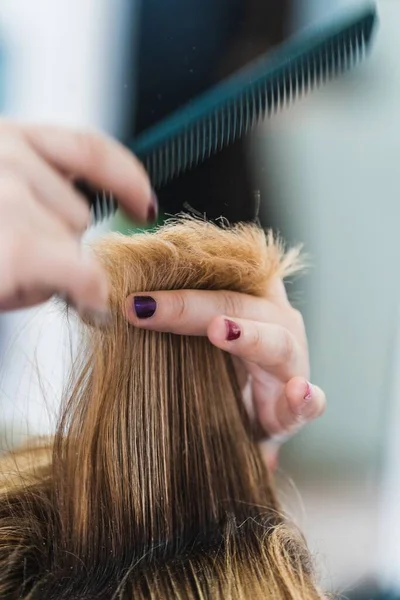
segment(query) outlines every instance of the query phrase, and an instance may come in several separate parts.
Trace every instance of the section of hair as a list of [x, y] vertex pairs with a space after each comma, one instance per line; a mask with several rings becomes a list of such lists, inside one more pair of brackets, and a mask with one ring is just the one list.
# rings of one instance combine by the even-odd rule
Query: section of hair
[[131, 327], [124, 318], [125, 297], [133, 292], [175, 289], [235, 290], [259, 296], [267, 294], [272, 277], [293, 273], [299, 266], [297, 250], [285, 254], [280, 244], [253, 225], [222, 229], [203, 221], [185, 220], [162, 227], [155, 233], [128, 237], [111, 234], [93, 248], [110, 275], [112, 320], [103, 330], [86, 326], [82, 360], [65, 404], [55, 439], [48, 448], [41, 447], [4, 459], [0, 493], [0, 597], [12, 599], [123, 599], [248, 600], [296, 600], [320, 598], [314, 583], [309, 555], [301, 536], [283, 518], [270, 476], [253, 439], [251, 422], [244, 407], [231, 358], [202, 338], [147, 331]]

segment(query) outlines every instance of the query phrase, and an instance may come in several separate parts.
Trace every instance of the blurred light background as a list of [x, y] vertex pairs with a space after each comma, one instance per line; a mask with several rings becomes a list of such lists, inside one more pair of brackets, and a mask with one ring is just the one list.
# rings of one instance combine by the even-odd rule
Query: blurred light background
[[[253, 138], [250, 151], [256, 189], [273, 189], [273, 202], [268, 205], [268, 218], [289, 242], [302, 242], [313, 261], [309, 273], [290, 288], [292, 299], [303, 312], [308, 330], [314, 381], [326, 390], [329, 402], [326, 415], [285, 447], [282, 464], [284, 497], [294, 512], [315, 554], [324, 586], [334, 591], [344, 590], [348, 598], [363, 580], [372, 578], [400, 590], [400, 369], [400, 287], [398, 233], [400, 217], [399, 159], [400, 155], [400, 0], [379, 0], [380, 27], [371, 57], [360, 68], [308, 97], [260, 128]], [[131, 103], [135, 64], [127, 50], [127, 39], [134, 34], [136, 2], [123, 0], [0, 0], [0, 103], [3, 114], [22, 118], [99, 128], [118, 136], [123, 130], [127, 97]], [[0, 435], [3, 449], [21, 441], [26, 435], [52, 431], [63, 380], [68, 370], [71, 350], [65, 322], [52, 304], [42, 308], [0, 316]], [[297, 0], [294, 18], [297, 25], [310, 23], [332, 10], [356, 3], [349, 0]], [[90, 233], [89, 237], [105, 231], [107, 225]], [[268, 164], [268, 183], [264, 179]]]

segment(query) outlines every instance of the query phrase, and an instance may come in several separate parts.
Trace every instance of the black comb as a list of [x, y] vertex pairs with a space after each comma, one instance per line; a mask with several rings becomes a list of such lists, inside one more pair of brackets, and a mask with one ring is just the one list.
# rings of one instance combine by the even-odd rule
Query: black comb
[[[319, 85], [350, 69], [364, 58], [370, 45], [377, 20], [376, 6], [369, 3], [345, 17], [324, 27], [314, 28], [308, 30], [258, 59], [141, 134], [131, 145], [131, 149], [143, 162], [148, 172], [154, 188], [159, 189], [173, 179], [211, 156], [247, 133], [260, 121]], [[109, 194], [96, 194], [93, 189], [88, 197], [92, 208], [94, 219], [98, 221], [114, 212], [118, 206]]]

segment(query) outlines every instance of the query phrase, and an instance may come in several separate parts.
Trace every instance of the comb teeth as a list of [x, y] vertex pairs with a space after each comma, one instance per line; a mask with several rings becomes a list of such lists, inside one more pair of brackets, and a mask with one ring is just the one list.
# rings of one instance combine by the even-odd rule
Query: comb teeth
[[92, 224], [98, 223], [114, 214], [117, 209], [117, 204], [110, 192], [100, 191], [84, 180], [76, 180], [74, 184], [75, 189], [85, 198], [90, 208], [91, 220]]
[[[367, 6], [346, 21], [312, 33], [307, 33], [247, 67], [142, 134], [135, 140], [131, 148], [143, 162], [149, 174], [154, 188], [159, 189], [173, 179], [245, 135], [260, 122], [325, 82], [350, 69], [364, 58], [369, 46], [377, 19], [375, 6]], [[93, 222], [98, 222], [112, 215], [117, 210], [117, 204], [110, 193], [104, 192], [93, 193], [84, 183], [81, 190], [87, 197], [90, 204]]]
[[95, 199], [91, 202], [91, 213], [92, 223], [98, 223], [105, 219], [110, 217], [116, 212], [117, 208], [117, 204], [114, 199], [111, 193], [105, 191], [97, 192]]
[[365, 57], [376, 19], [375, 10], [370, 8], [345, 27], [338, 28], [333, 34], [320, 34], [309, 40], [303, 37], [303, 48], [298, 43], [296, 48], [287, 46], [287, 51], [258, 62], [252, 69], [244, 70], [226, 82], [223, 89], [218, 87], [181, 112], [181, 123], [177, 121], [179, 114], [174, 115], [148, 132], [143, 133], [133, 148], [143, 162], [156, 189], [161, 187], [173, 179], [248, 133], [259, 122], [325, 82], [348, 70]]

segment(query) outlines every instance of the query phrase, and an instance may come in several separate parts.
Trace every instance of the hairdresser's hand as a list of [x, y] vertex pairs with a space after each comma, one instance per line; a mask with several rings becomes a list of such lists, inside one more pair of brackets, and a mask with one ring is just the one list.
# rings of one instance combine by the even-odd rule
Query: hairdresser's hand
[[89, 208], [85, 200], [73, 187], [72, 180], [76, 178], [85, 180], [96, 188], [108, 190], [114, 194], [120, 204], [133, 218], [142, 223], [156, 218], [156, 203], [148, 178], [143, 168], [133, 155], [116, 142], [97, 134], [57, 127], [24, 125], [0, 119], [0, 311], [35, 305], [56, 293], [66, 296], [82, 312], [101, 312], [106, 309], [108, 296], [106, 275], [97, 263], [82, 252], [80, 239], [90, 220]]
[[276, 279], [271, 287], [268, 298], [257, 298], [233, 292], [203, 291], [173, 291], [152, 293], [152, 299], [143, 295], [127, 298], [127, 317], [132, 324], [143, 328], [188, 335], [206, 335], [214, 345], [232, 354], [235, 358], [245, 400], [254, 416], [261, 431], [261, 438], [268, 462], [272, 467], [276, 463], [278, 451], [281, 444], [301, 429], [304, 425], [322, 414], [325, 407], [325, 396], [321, 389], [308, 383], [309, 373], [309, 359], [306, 334], [302, 317], [289, 303], [283, 283], [280, 279]]

